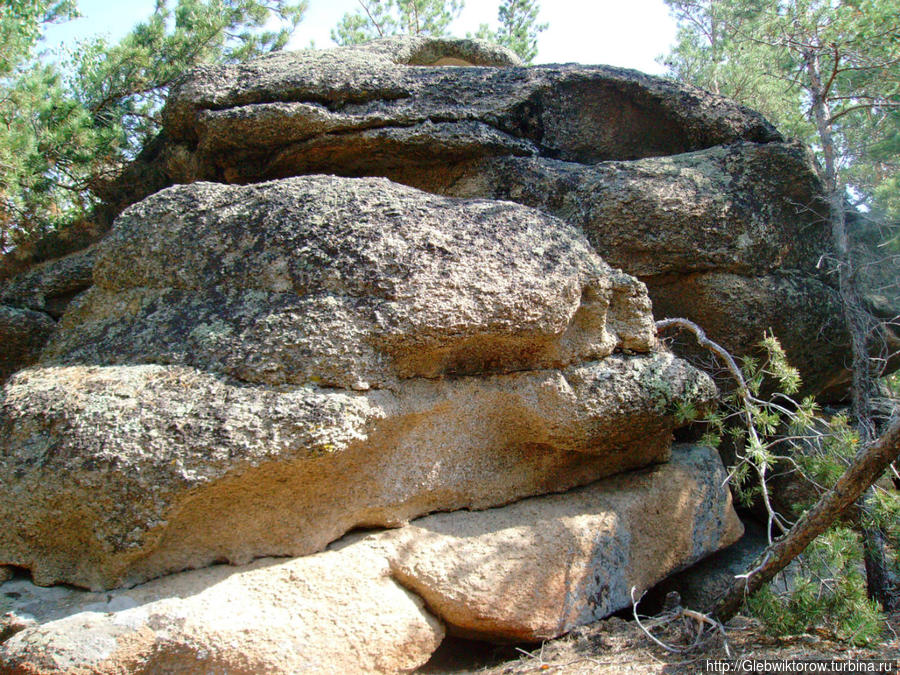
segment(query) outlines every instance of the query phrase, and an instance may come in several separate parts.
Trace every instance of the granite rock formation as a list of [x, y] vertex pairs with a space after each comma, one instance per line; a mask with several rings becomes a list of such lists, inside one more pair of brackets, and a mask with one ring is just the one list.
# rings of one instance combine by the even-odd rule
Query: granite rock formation
[[381, 533], [349, 536], [320, 553], [291, 560], [265, 558], [240, 568], [219, 566], [171, 575], [136, 587], [102, 594], [61, 587], [39, 588], [20, 578], [6, 584], [0, 598], [0, 634], [9, 636], [0, 647], [0, 672], [71, 672], [81, 670], [98, 674], [126, 672], [407, 672], [425, 662], [443, 638], [445, 625], [454, 633], [500, 640], [533, 641], [556, 636], [629, 605], [632, 584], [640, 592], [670, 573], [737, 539], [742, 531], [723, 483], [724, 470], [712, 449], [685, 446], [674, 449], [672, 461], [640, 472], [609, 478], [567, 493], [530, 498], [508, 506], [476, 512], [459, 511], [424, 517], [405, 527]]
[[98, 589], [138, 583], [162, 574], [223, 560], [241, 564], [260, 556], [312, 554], [354, 527], [391, 526], [430, 511], [481, 508], [588, 482], [607, 475], [667, 459], [677, 406], [706, 407], [716, 395], [709, 378], [659, 349], [643, 284], [603, 263], [577, 229], [541, 212], [507, 203], [439, 198], [383, 180], [314, 176], [241, 187], [204, 183], [166, 189], [124, 212], [112, 233], [98, 247], [93, 287], [72, 303], [38, 365], [10, 379], [0, 409], [0, 477], [5, 487], [0, 504], [0, 561], [28, 567], [40, 583], [67, 582]]
[[705, 92], [622, 69], [576, 65], [524, 68], [506, 51], [474, 40], [389, 39], [361, 47], [271, 55], [244, 65], [197, 68], [172, 88], [163, 132], [108, 190], [108, 209], [122, 212], [100, 242], [6, 279], [0, 289], [0, 331], [22, 336], [5, 355], [0, 420], [0, 570], [16, 569], [14, 596], [0, 596], [0, 672], [236, 671], [404, 672], [420, 666], [448, 632], [500, 641], [552, 638], [629, 605], [632, 585], [642, 590], [736, 540], [741, 534], [717, 455], [707, 448], [671, 448], [673, 428], [713, 405], [717, 393], [710, 378], [673, 354], [657, 338], [653, 314], [692, 317], [738, 355], [751, 352], [765, 329], [774, 328], [813, 391], [841, 390], [844, 339], [831, 282], [817, 267], [828, 238], [818, 215], [822, 189], [806, 151], [786, 141], [758, 114]]

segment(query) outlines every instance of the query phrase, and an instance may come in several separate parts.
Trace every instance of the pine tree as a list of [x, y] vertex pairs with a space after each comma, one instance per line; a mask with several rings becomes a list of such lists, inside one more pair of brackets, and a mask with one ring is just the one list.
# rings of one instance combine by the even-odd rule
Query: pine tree
[[494, 31], [486, 24], [482, 24], [473, 36], [488, 40], [507, 47], [517, 54], [527, 64], [532, 63], [538, 52], [537, 43], [538, 34], [547, 29], [548, 23], [538, 23], [539, 4], [534, 0], [503, 0], [498, 10], [498, 16], [499, 28]]
[[[843, 317], [851, 341], [851, 414], [863, 447], [876, 446], [871, 404], [877, 370], [870, 359], [873, 338], [879, 334], [877, 324], [867, 310], [858, 286], [859, 274], [845, 205], [854, 201], [871, 212], [891, 213], [897, 202], [891, 189], [898, 181], [897, 139], [900, 135], [900, 33], [896, 0], [787, 0], [777, 3], [760, 3], [755, 0], [666, 0], [679, 22], [679, 41], [665, 61], [675, 77], [713, 90], [762, 110], [778, 125], [811, 144], [819, 156], [829, 209], [823, 216], [831, 230], [833, 268], [842, 299]], [[887, 608], [893, 603], [885, 570], [883, 535], [878, 528], [867, 524], [863, 531], [869, 593]], [[873, 502], [871, 491], [865, 502]]]
[[[0, 56], [0, 252], [40, 237], [63, 223], [82, 219], [96, 202], [99, 187], [118, 172], [160, 128], [159, 112], [171, 82], [188, 68], [201, 63], [238, 61], [283, 47], [304, 12], [305, 1], [271, 0], [158, 0], [153, 14], [114, 45], [99, 37], [70, 48], [66, 66], [43, 62], [35, 52], [44, 24], [76, 15], [74, 2], [63, 0], [13, 0], [0, 9], [0, 34], [13, 47]], [[271, 19], [279, 19], [276, 31], [267, 28]]]
[[445, 36], [449, 26], [462, 10], [464, 5], [463, 0], [359, 0], [360, 9], [353, 13], [346, 13], [335, 28], [331, 30], [331, 40], [340, 45], [360, 44], [377, 38], [398, 35], [420, 35]]

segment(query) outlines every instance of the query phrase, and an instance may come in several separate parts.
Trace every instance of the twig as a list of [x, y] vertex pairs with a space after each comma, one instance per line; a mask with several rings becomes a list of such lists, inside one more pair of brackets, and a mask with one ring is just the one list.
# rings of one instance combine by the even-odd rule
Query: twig
[[635, 600], [634, 594], [635, 596], [636, 587], [632, 585], [631, 593], [631, 597], [633, 605], [633, 616], [639, 628], [656, 644], [667, 651], [674, 653], [682, 654], [685, 650], [671, 646], [661, 641], [654, 636], [650, 632], [641, 622], [637, 610], [637, 606], [645, 593], [641, 593], [641, 598]]

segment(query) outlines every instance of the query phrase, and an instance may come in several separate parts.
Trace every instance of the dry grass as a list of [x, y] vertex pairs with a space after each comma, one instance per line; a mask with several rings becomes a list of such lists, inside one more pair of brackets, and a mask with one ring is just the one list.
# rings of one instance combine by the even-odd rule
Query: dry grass
[[[419, 672], [437, 674], [522, 675], [540, 673], [563, 675], [610, 675], [622, 673], [642, 673], [676, 675], [703, 672], [706, 659], [726, 659], [722, 637], [711, 633], [696, 649], [684, 654], [671, 653], [654, 644], [632, 621], [612, 618], [576, 630], [564, 637], [534, 647], [478, 648], [471, 642], [450, 640], [440, 655]], [[857, 648], [837, 641], [825, 634], [811, 634], [775, 639], [765, 634], [758, 622], [740, 615], [727, 624], [727, 640], [734, 658], [766, 659], [900, 659], [900, 615], [895, 615], [887, 622], [883, 642], [866, 648]], [[669, 644], [689, 646], [697, 635], [678, 622], [672, 622], [653, 628], [654, 636]]]

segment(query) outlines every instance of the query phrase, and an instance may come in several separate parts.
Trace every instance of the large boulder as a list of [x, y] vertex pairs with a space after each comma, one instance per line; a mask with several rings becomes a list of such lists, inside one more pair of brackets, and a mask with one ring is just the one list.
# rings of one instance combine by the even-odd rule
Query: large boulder
[[339, 175], [382, 175], [414, 185], [420, 172], [481, 157], [538, 155], [582, 162], [675, 154], [740, 140], [767, 142], [781, 137], [759, 114], [701, 90], [621, 68], [579, 65], [522, 67], [513, 53], [481, 41], [407, 37], [379, 40], [365, 45], [274, 54], [241, 65], [196, 68], [174, 86], [164, 112], [164, 133], [105, 192], [107, 200], [121, 208], [173, 183], [208, 180], [245, 183], [306, 173], [335, 173]]
[[[583, 228], [595, 250], [612, 264], [648, 283], [653, 303], [696, 321], [719, 312], [740, 317], [767, 316], [767, 307], [757, 305], [773, 285], [783, 288], [785, 274], [801, 293], [824, 299], [800, 324], [783, 323], [777, 335], [807, 382], [803, 393], [819, 393], [832, 399], [844, 396], [848, 375], [842, 353], [849, 345], [847, 333], [833, 322], [835, 276], [820, 268], [831, 250], [821, 183], [808, 153], [799, 145], [788, 143], [758, 114], [707, 92], [627, 70], [581, 65], [521, 67], [476, 41], [393, 38], [360, 46], [279, 54], [236, 66], [198, 68], [174, 87], [165, 111], [165, 133], [110, 193], [129, 203], [171, 183], [207, 180], [242, 183], [320, 172], [349, 176], [381, 176], [438, 194], [510, 200], [535, 207]], [[709, 336], [741, 357], [755, 352], [769, 323], [739, 320], [735, 328], [706, 327]], [[728, 301], [713, 308], [689, 288], [697, 272], [705, 273], [709, 294]], [[873, 308], [887, 317], [897, 316], [897, 302], [866, 294]], [[808, 358], [809, 326], [823, 350], [817, 359]], [[737, 286], [720, 275], [739, 275], [747, 294], [733, 292]], [[897, 329], [885, 331], [884, 342], [897, 344]], [[810, 309], [793, 301], [787, 312]], [[885, 365], [886, 371], [900, 365], [896, 357]]]
[[[780, 136], [759, 114], [706, 92], [628, 70], [597, 66], [560, 66], [510, 67], [509, 61], [468, 58], [464, 68], [426, 67], [421, 51], [431, 50], [434, 65], [442, 54], [453, 58], [464, 50], [485, 49], [483, 42], [394, 38], [353, 47], [283, 53], [236, 66], [196, 68], [173, 89], [165, 110], [165, 135], [183, 153], [182, 162], [171, 161], [173, 179], [184, 167], [199, 173], [193, 177], [245, 181], [323, 171], [354, 172], [385, 168], [381, 163], [393, 160], [393, 169], [403, 173], [417, 165], [433, 165], [474, 156], [539, 154], [580, 162], [675, 154], [738, 140], [771, 141]], [[395, 152], [371, 155], [371, 145]]]
[[[802, 201], [818, 189], [801, 151], [789, 145], [756, 113], [697, 90], [620, 69], [572, 66], [522, 68], [509, 52], [479, 41], [391, 39], [363, 47], [273, 55], [244, 65], [198, 68], [176, 85], [166, 107], [164, 132], [111, 189], [110, 210], [129, 205], [97, 247], [4, 279], [2, 302], [60, 317], [37, 361], [13, 374], [0, 392], [0, 567], [13, 566], [40, 584], [63, 583], [111, 593], [55, 588], [50, 597], [17, 577], [0, 628], [0, 671], [397, 672], [418, 667], [449, 631], [501, 640], [539, 640], [628, 606], [631, 585], [640, 590], [734, 540], [740, 532], [717, 455], [707, 448], [670, 449], [674, 427], [708, 408], [717, 394], [710, 378], [673, 355], [658, 341], [646, 284], [603, 261], [596, 249], [604, 247], [653, 283], [681, 276], [814, 274], [817, 243], [800, 236], [815, 229], [792, 219], [789, 200]], [[685, 218], [706, 234], [682, 232]]]
[[178, 363], [223, 372], [246, 382], [382, 388], [405, 378], [557, 367], [603, 357], [616, 350], [647, 351], [655, 348], [655, 330], [644, 285], [610, 267], [593, 252], [578, 229], [534, 210], [486, 200], [461, 201], [434, 196], [380, 179], [349, 180], [330, 176], [308, 176], [249, 186], [198, 183], [166, 189], [124, 212], [98, 252], [93, 287], [71, 308], [45, 355], [45, 363]]
[[[775, 332], [805, 380], [805, 391], [830, 401], [845, 396], [849, 377], [843, 353], [849, 346], [848, 335], [834, 320], [836, 275], [828, 274], [830, 246], [822, 188], [809, 154], [799, 145], [788, 143], [760, 115], [723, 98], [684, 85], [622, 69], [579, 65], [523, 67], [510, 51], [478, 41], [418, 37], [382, 39], [366, 45], [274, 54], [244, 64], [199, 67], [176, 82], [164, 111], [164, 131], [105, 191], [105, 212], [115, 213], [167, 185], [203, 180], [246, 184], [309, 173], [383, 177], [434, 193], [516, 201], [553, 214], [584, 229], [592, 246], [605, 260], [646, 282], [656, 306], [696, 321], [720, 315], [740, 317], [733, 327], [705, 326], [709, 336], [741, 357], [755, 352], [769, 322], [769, 307], [758, 305], [771, 288], [789, 285], [818, 301], [806, 304], [779, 290], [786, 313], [808, 312], [801, 323], [783, 322]], [[873, 341], [886, 373], [900, 366], [897, 293], [885, 294], [880, 279], [897, 277], [873, 240], [865, 240], [863, 259], [881, 258], [878, 265], [863, 265], [864, 295], [870, 309], [889, 324]], [[691, 295], [696, 273], [709, 274], [702, 282], [706, 293]], [[811, 333], [822, 353], [808, 358]]]
[[132, 584], [173, 571], [220, 561], [245, 562], [257, 556], [311, 554], [352, 528], [393, 525], [430, 511], [494, 506], [535, 494], [568, 489], [610, 474], [667, 460], [678, 408], [703, 409], [716, 394], [709, 378], [659, 349], [643, 284], [604, 264], [577, 229], [545, 214], [514, 204], [439, 198], [383, 180], [315, 176], [242, 187], [200, 183], [166, 190], [125, 212], [98, 252], [93, 287], [70, 306], [38, 366], [14, 375], [0, 398], [0, 519], [0, 562], [28, 567], [39, 583], [67, 582], [99, 589]]
[[538, 497], [477, 513], [463, 511], [429, 516], [388, 532], [349, 535], [321, 553], [291, 560], [265, 558], [240, 568], [221, 566], [171, 575], [134, 588], [98, 594], [67, 587], [40, 588], [19, 577], [3, 586], [0, 598], [0, 672], [90, 673], [149, 672], [358, 672], [403, 673], [423, 663], [439, 644], [446, 630], [500, 641], [534, 641], [559, 635], [629, 605], [632, 585], [639, 593], [666, 575], [735, 540], [743, 530], [733, 511], [720, 460], [712, 449], [683, 446], [675, 448], [671, 462], [629, 475], [615, 477], [563, 494]]
[[251, 675], [262, 673], [407, 673], [425, 663], [444, 637], [444, 627], [425, 609], [422, 601], [390, 578], [389, 561], [374, 548], [364, 544], [293, 560], [263, 559], [239, 570], [223, 565], [171, 576], [116, 594], [89, 593], [63, 588], [41, 589], [21, 579], [4, 585], [0, 600], [0, 660], [0, 673], [91, 674], [148, 673], [229, 673]]
[[732, 508], [726, 473], [720, 459], [711, 448], [680, 446], [673, 454], [671, 462], [648, 470], [626, 474], [559, 495], [537, 497], [502, 508], [470, 513], [436, 514], [417, 520], [396, 534], [400, 545], [391, 564], [397, 579], [423, 597], [428, 605], [455, 633], [470, 637], [518, 641], [536, 641], [555, 637], [632, 605], [632, 587], [637, 597], [668, 574], [685, 567], [739, 539], [744, 529]]

